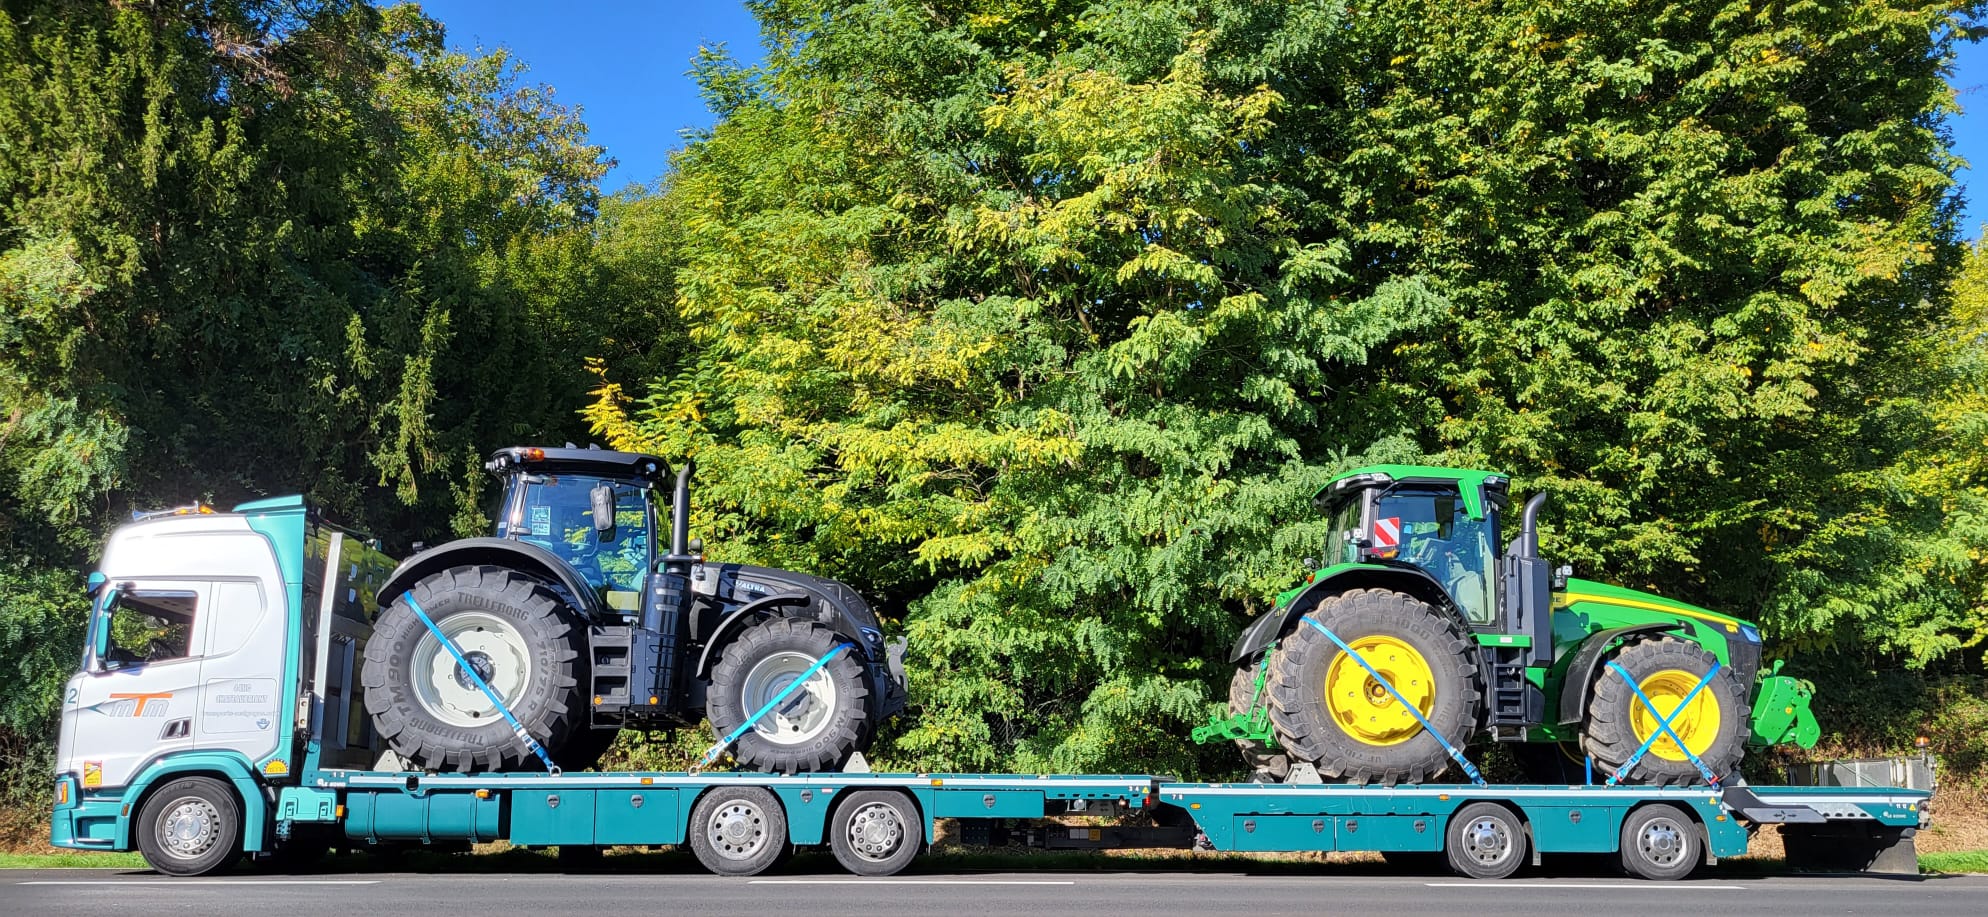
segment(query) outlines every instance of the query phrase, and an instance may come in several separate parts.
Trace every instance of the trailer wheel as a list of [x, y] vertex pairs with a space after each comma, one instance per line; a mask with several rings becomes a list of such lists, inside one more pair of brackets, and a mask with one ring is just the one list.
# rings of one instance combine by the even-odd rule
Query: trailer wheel
[[1638, 809], [1626, 819], [1622, 828], [1620, 849], [1621, 865], [1625, 873], [1645, 879], [1664, 881], [1686, 878], [1702, 860], [1697, 823], [1681, 810], [1669, 804], [1653, 804]]
[[[1264, 782], [1281, 782], [1288, 776], [1290, 769], [1289, 757], [1280, 751], [1272, 751], [1266, 743], [1250, 739], [1237, 739], [1236, 742], [1246, 763], [1251, 767], [1253, 780]], [[1237, 667], [1231, 681], [1228, 698], [1228, 713], [1233, 716], [1248, 711], [1254, 700], [1267, 706], [1269, 686], [1267, 679], [1264, 688], [1265, 697], [1255, 698], [1256, 689], [1254, 664]]]
[[[1658, 735], [1634, 769], [1622, 777], [1623, 782], [1650, 785], [1697, 784], [1704, 778], [1669, 735], [1660, 734], [1659, 720], [1612, 667], [1603, 666], [1592, 691], [1582, 740], [1584, 748], [1597, 762], [1597, 776], [1617, 771], [1653, 733]], [[1743, 688], [1729, 667], [1721, 669], [1683, 711], [1677, 712], [1670, 725], [1694, 755], [1722, 780], [1735, 771], [1744, 753], [1751, 713]], [[1613, 658], [1663, 714], [1671, 714], [1717, 661], [1712, 654], [1694, 644], [1667, 637], [1630, 643], [1617, 650]]]
[[830, 829], [832, 849], [837, 860], [848, 871], [859, 876], [880, 877], [895, 875], [908, 867], [921, 850], [924, 842], [923, 821], [911, 799], [902, 793], [888, 790], [867, 790], [852, 793], [838, 804]]
[[[874, 732], [868, 688], [858, 658], [848, 651], [826, 664], [739, 738], [734, 754], [744, 768], [789, 773], [834, 769], [867, 745]], [[776, 617], [748, 626], [726, 645], [711, 671], [706, 713], [719, 736], [728, 735], [844, 641], [830, 629], [810, 620]]]
[[[1354, 659], [1314, 627], [1301, 621], [1282, 641], [1271, 659], [1270, 712], [1278, 740], [1293, 761], [1311, 762], [1322, 776], [1352, 783], [1418, 783], [1442, 774], [1452, 763], [1441, 742]], [[1436, 729], [1459, 745], [1468, 742], [1478, 720], [1479, 696], [1474, 650], [1455, 621], [1435, 608], [1406, 594], [1380, 589], [1359, 589], [1328, 598], [1306, 615], [1333, 631], [1384, 677]]]
[[173, 780], [151, 793], [142, 807], [134, 830], [142, 856], [156, 871], [167, 875], [185, 877], [208, 875], [225, 869], [241, 856], [241, 809], [232, 790], [222, 781], [207, 777], [187, 777]]
[[[586, 629], [572, 619], [561, 600], [543, 584], [517, 572], [496, 566], [459, 566], [420, 580], [409, 592], [532, 736], [557, 758], [572, 729], [581, 704]], [[362, 675], [365, 705], [377, 733], [412, 767], [437, 770], [516, 770], [538, 762], [496, 708], [402, 597], [380, 613], [367, 646]]]
[[1460, 875], [1477, 879], [1501, 879], [1509, 877], [1526, 862], [1528, 840], [1525, 828], [1519, 817], [1509, 809], [1495, 803], [1477, 802], [1464, 806], [1452, 817], [1448, 830], [1447, 854], [1452, 869]]
[[788, 831], [783, 809], [776, 795], [764, 788], [718, 786], [707, 792], [693, 807], [690, 820], [690, 846], [700, 862], [714, 874], [725, 876], [750, 876], [759, 874], [776, 864], [788, 842]]

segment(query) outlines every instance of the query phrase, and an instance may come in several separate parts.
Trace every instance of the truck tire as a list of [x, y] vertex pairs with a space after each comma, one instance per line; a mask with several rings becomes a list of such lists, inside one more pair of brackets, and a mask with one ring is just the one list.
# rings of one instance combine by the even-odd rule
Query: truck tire
[[1528, 861], [1529, 836], [1523, 821], [1511, 810], [1497, 803], [1477, 802], [1461, 807], [1452, 818], [1447, 831], [1447, 855], [1452, 869], [1460, 875], [1475, 879], [1503, 879], [1512, 875]]
[[[1357, 663], [1315, 627], [1301, 621], [1281, 642], [1271, 661], [1270, 710], [1277, 737], [1291, 760], [1311, 762], [1322, 777], [1353, 783], [1418, 783], [1441, 775], [1451, 763], [1443, 744]], [[1452, 743], [1468, 743], [1479, 719], [1480, 694], [1473, 648], [1452, 618], [1414, 597], [1388, 590], [1359, 589], [1327, 599], [1306, 615], [1333, 631], [1383, 675]]]
[[[855, 752], [866, 749], [874, 733], [869, 691], [861, 664], [851, 651], [838, 655], [737, 740], [732, 753], [744, 769], [790, 773], [837, 769]], [[772, 617], [745, 628], [725, 647], [712, 669], [706, 712], [718, 737], [729, 735], [815, 663], [846, 641], [814, 620]]]
[[181, 877], [203, 876], [216, 873], [234, 864], [241, 857], [241, 808], [232, 788], [218, 779], [196, 776], [173, 779], [149, 794], [132, 829], [145, 862], [162, 874]]
[[[1282, 782], [1290, 773], [1289, 757], [1281, 751], [1271, 749], [1266, 743], [1250, 739], [1236, 739], [1237, 744], [1245, 761], [1251, 768], [1251, 779], [1256, 782]], [[1253, 698], [1256, 690], [1254, 665], [1238, 666], [1231, 680], [1228, 698], [1228, 711], [1231, 716], [1243, 713], [1249, 709], [1253, 699], [1260, 700], [1267, 706], [1267, 697], [1259, 699]], [[1264, 689], [1267, 695], [1269, 686], [1267, 680]]]
[[831, 848], [837, 861], [852, 874], [868, 877], [885, 877], [895, 875], [907, 868], [922, 849], [924, 841], [923, 820], [913, 800], [905, 793], [894, 790], [861, 790], [838, 802], [830, 827]]
[[689, 826], [689, 843], [697, 859], [712, 873], [723, 876], [753, 876], [771, 868], [782, 857], [789, 842], [784, 810], [778, 798], [769, 790], [760, 787], [718, 786], [705, 793], [692, 808]]
[[[1722, 668], [1670, 725], [1691, 751], [1721, 780], [1737, 771], [1750, 727], [1749, 709], [1742, 686], [1729, 668]], [[1595, 759], [1597, 780], [1618, 771], [1657, 728], [1658, 720], [1611, 666], [1603, 666], [1592, 689], [1581, 745]], [[1672, 712], [1717, 660], [1702, 647], [1667, 636], [1628, 643], [1611, 657], [1665, 714]], [[1621, 782], [1646, 785], [1682, 785], [1704, 783], [1704, 777], [1669, 737], [1660, 735], [1630, 772], [1621, 776]]]
[[[461, 566], [442, 571], [421, 580], [408, 593], [459, 649], [535, 740], [556, 756], [572, 731], [580, 710], [586, 637], [561, 600], [542, 583], [520, 573], [496, 566]], [[379, 615], [367, 646], [362, 674], [365, 705], [377, 733], [414, 768], [468, 772], [536, 769], [540, 762], [402, 597]]]
[[1690, 875], [1703, 861], [1699, 825], [1682, 810], [1670, 804], [1653, 804], [1638, 809], [1626, 819], [1621, 830], [1620, 847], [1621, 867], [1626, 874], [1649, 880], [1666, 881], [1682, 879]]

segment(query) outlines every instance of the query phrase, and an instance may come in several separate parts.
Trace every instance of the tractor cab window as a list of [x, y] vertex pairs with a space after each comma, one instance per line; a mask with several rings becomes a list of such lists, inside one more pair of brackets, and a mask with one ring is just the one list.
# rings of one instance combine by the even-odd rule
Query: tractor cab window
[[1328, 507], [1327, 514], [1329, 521], [1329, 540], [1323, 555], [1327, 566], [1339, 563], [1353, 563], [1359, 561], [1359, 545], [1353, 540], [1361, 535], [1363, 492], [1356, 492], [1345, 497], [1339, 502]]
[[647, 489], [627, 482], [605, 481], [614, 491], [614, 524], [604, 531], [597, 527], [593, 516], [592, 491], [603, 479], [583, 476], [538, 475], [526, 478], [524, 496], [515, 511], [519, 514], [507, 519], [499, 534], [542, 546], [559, 556], [617, 607], [633, 596], [638, 599], [650, 564], [651, 522]]
[[193, 592], [167, 591], [137, 591], [122, 593], [115, 597], [107, 615], [99, 619], [98, 626], [108, 628], [101, 658], [101, 667], [108, 671], [136, 668], [148, 664], [190, 658], [193, 621], [197, 597]]
[[1385, 493], [1377, 502], [1374, 518], [1374, 531], [1369, 533], [1370, 548], [1381, 556], [1418, 566], [1441, 583], [1471, 624], [1493, 624], [1497, 612], [1493, 594], [1495, 552], [1491, 519], [1472, 520], [1457, 492], [1403, 488]]

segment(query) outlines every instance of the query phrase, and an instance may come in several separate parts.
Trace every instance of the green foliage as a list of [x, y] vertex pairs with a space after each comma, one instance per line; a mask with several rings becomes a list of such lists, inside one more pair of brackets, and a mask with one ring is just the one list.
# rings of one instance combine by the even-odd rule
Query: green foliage
[[[703, 483], [697, 523], [716, 553], [838, 574], [882, 598], [911, 638], [915, 717], [888, 752], [930, 767], [1202, 769], [1180, 740], [1226, 682], [1225, 645], [1323, 537], [1304, 500], [1329, 474], [1359, 461], [1418, 460], [1506, 469], [1555, 496], [1547, 547], [1588, 573], [1761, 618], [1783, 646], [1844, 650], [1876, 667], [1946, 660], [1980, 631], [1980, 516], [1950, 497], [1980, 483], [1977, 443], [1937, 431], [1976, 432], [1979, 347], [1927, 347], [1956, 327], [1945, 288], [1960, 258], [1950, 223], [1953, 160], [1937, 122], [1953, 105], [1942, 73], [1969, 3], [1628, 4], [887, 3], [758, 3], [770, 57], [749, 71], [707, 53], [695, 70], [727, 117], [677, 159], [669, 185], [635, 206], [686, 213], [673, 252], [696, 361], [637, 399], [604, 382], [587, 419], [614, 443], [698, 457]], [[1927, 397], [1927, 378], [1951, 381], [1952, 398]]]

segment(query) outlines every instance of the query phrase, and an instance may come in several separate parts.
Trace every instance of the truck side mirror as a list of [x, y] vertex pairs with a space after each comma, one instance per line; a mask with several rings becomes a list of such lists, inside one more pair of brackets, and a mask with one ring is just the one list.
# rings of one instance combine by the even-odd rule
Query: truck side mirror
[[595, 531], [603, 535], [614, 530], [615, 524], [615, 502], [612, 484], [602, 483], [592, 488], [590, 492], [592, 517]]
[[105, 659], [110, 647], [110, 620], [113, 608], [124, 588], [123, 584], [108, 584], [95, 591], [90, 626], [91, 648], [94, 670], [105, 671]]

